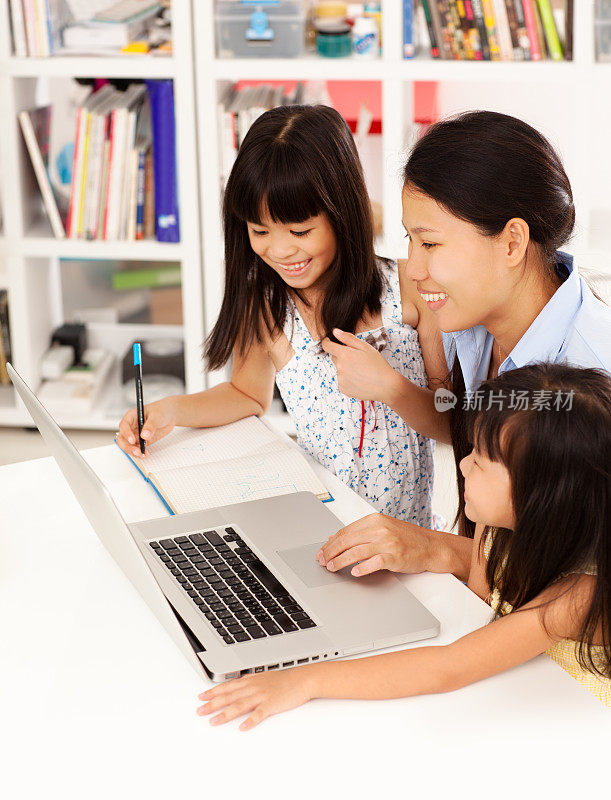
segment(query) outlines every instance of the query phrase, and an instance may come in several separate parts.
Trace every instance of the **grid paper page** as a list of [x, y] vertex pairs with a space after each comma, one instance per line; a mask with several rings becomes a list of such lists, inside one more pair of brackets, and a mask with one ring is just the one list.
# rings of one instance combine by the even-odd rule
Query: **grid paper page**
[[256, 417], [249, 417], [227, 425], [211, 428], [176, 428], [166, 437], [151, 446], [149, 456], [141, 465], [147, 475], [154, 473], [159, 477], [163, 471], [174, 469], [244, 457], [263, 451], [286, 449], [287, 445], [272, 432]]
[[326, 493], [326, 489], [299, 451], [290, 447], [278, 452], [258, 455], [223, 463], [201, 464], [183, 469], [166, 472], [161, 476], [156, 476], [156, 483], [177, 514], [300, 491], [310, 491], [318, 495]]

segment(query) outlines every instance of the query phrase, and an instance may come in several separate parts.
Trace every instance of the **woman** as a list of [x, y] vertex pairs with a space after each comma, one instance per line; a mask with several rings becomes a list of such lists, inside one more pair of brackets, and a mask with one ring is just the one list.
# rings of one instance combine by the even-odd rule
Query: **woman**
[[[575, 219], [571, 187], [560, 160], [547, 139], [524, 122], [501, 113], [468, 112], [434, 125], [413, 149], [404, 170], [403, 223], [410, 241], [407, 272], [436, 318], [442, 334], [449, 374], [445, 386], [458, 396], [450, 414], [436, 411], [433, 391], [420, 388], [391, 370], [375, 350], [346, 332], [333, 330], [340, 345], [327, 339], [323, 345], [337, 366], [340, 390], [355, 398], [385, 402], [419, 433], [453, 445], [457, 465], [470, 449], [464, 426], [464, 403], [477, 403], [477, 386], [498, 374], [536, 361], [561, 362], [611, 371], [611, 310], [595, 297], [574, 267], [572, 257], [558, 250], [572, 235]], [[351, 574], [364, 575], [383, 568], [400, 572], [451, 572], [465, 581], [470, 568], [474, 527], [464, 516], [463, 478], [457, 471], [461, 536], [433, 531], [380, 514], [372, 514], [342, 529], [325, 544], [317, 556], [332, 572], [360, 561]]]

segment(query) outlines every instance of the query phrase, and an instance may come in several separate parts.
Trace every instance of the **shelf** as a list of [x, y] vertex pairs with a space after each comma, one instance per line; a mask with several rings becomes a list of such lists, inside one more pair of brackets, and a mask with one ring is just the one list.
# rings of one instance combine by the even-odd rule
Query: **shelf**
[[564, 82], [578, 74], [579, 70], [577, 63], [567, 61], [513, 62], [444, 61], [424, 57], [393, 61], [382, 58], [368, 61], [354, 57], [331, 59], [312, 55], [293, 59], [215, 59], [212, 66], [216, 80], [380, 80], [399, 77], [404, 80], [506, 80]]
[[10, 58], [0, 62], [0, 72], [16, 77], [37, 77], [42, 75], [50, 77], [94, 76], [120, 78], [174, 78], [176, 70], [175, 60], [170, 57], [162, 57], [125, 55], [125, 56], [92, 57], [78, 56], [57, 56], [45, 58]]
[[14, 239], [9, 246], [9, 251], [28, 257], [39, 257], [78, 258], [88, 260], [155, 261], [181, 261], [184, 256], [184, 247], [180, 244], [162, 243], [155, 241], [119, 241], [115, 242], [60, 239], [49, 237], [33, 237], [29, 236], [20, 241]]

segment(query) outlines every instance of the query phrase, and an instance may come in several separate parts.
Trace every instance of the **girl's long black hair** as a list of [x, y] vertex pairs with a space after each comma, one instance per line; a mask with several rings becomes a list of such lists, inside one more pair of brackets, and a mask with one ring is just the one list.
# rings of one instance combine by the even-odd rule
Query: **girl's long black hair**
[[[557, 364], [538, 363], [507, 372], [481, 386], [481, 410], [475, 409], [467, 413], [467, 430], [476, 450], [505, 465], [510, 475], [515, 525], [514, 530], [496, 529], [487, 564], [487, 582], [500, 591], [499, 609], [505, 600], [516, 609], [527, 603], [563, 576], [586, 571], [596, 573], [596, 588], [580, 635], [579, 660], [584, 668], [611, 678], [611, 376], [604, 371]], [[598, 626], [602, 627], [604, 654], [602, 661], [592, 652], [592, 641]], [[528, 407], [516, 411], [515, 404], [524, 404], [524, 398], [528, 398]], [[491, 531], [486, 528], [481, 546]]]
[[352, 333], [366, 309], [373, 314], [379, 312], [383, 280], [374, 254], [372, 213], [359, 158], [351, 132], [340, 114], [329, 106], [295, 106], [273, 108], [257, 119], [243, 141], [226, 187], [223, 205], [226, 274], [224, 296], [218, 320], [205, 345], [205, 355], [210, 369], [218, 369], [227, 362], [236, 346], [240, 353], [246, 353], [255, 339], [261, 341], [265, 326], [269, 333], [282, 330], [287, 315], [289, 291], [284, 281], [251, 249], [246, 222], [261, 224], [261, 213], [266, 210], [273, 221], [285, 224], [302, 222], [313, 216], [325, 214], [335, 234], [337, 246], [336, 256], [330, 267], [319, 319], [328, 337], [335, 326]]
[[[548, 140], [530, 125], [514, 117], [490, 111], [469, 111], [441, 121], [433, 125], [415, 146], [408, 157], [403, 176], [405, 183], [430, 197], [456, 217], [472, 224], [484, 235], [494, 237], [500, 234], [509, 220], [515, 217], [528, 222], [530, 234], [526, 263], [528, 269], [530, 251], [537, 249], [547, 279], [557, 286], [559, 282], [555, 266], [555, 253], [571, 236], [576, 219], [570, 183], [559, 157]], [[458, 401], [451, 412], [450, 423], [459, 493], [458, 522], [460, 532], [472, 537], [476, 526], [464, 516], [464, 479], [458, 465], [468, 451], [463, 408], [465, 384], [457, 356], [452, 369], [451, 380]]]

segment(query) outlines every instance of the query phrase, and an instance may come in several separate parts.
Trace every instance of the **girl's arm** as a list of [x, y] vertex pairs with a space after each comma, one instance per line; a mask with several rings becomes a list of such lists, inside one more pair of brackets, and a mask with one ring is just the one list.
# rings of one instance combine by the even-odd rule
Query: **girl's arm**
[[[230, 423], [251, 415], [263, 415], [268, 409], [272, 401], [275, 370], [266, 341], [259, 343], [255, 341], [245, 356], [234, 353], [232, 373], [229, 381], [199, 393], [173, 396], [148, 404], [144, 407], [145, 419], [142, 435], [149, 446], [168, 434], [176, 425], [188, 427], [214, 427]], [[136, 409], [130, 409], [121, 420], [117, 437], [117, 444], [133, 457], [143, 457], [138, 446], [138, 427]]]
[[272, 400], [275, 375], [275, 369], [266, 342], [259, 343], [255, 341], [245, 356], [234, 353], [231, 377], [229, 381], [195, 394], [177, 396], [177, 425], [192, 427], [214, 427], [230, 423], [251, 415], [261, 416], [269, 409]]
[[284, 671], [251, 675], [215, 687], [198, 696], [207, 703], [198, 709], [200, 716], [219, 712], [210, 723], [221, 724], [242, 715], [249, 715], [239, 728], [247, 731], [267, 717], [319, 697], [365, 699], [386, 699], [452, 691], [523, 663], [545, 651], [558, 639], [577, 637], [593, 596], [596, 578], [588, 575], [572, 575], [542, 593], [525, 607], [493, 622], [448, 645], [423, 647], [344, 662], [316, 663]]

